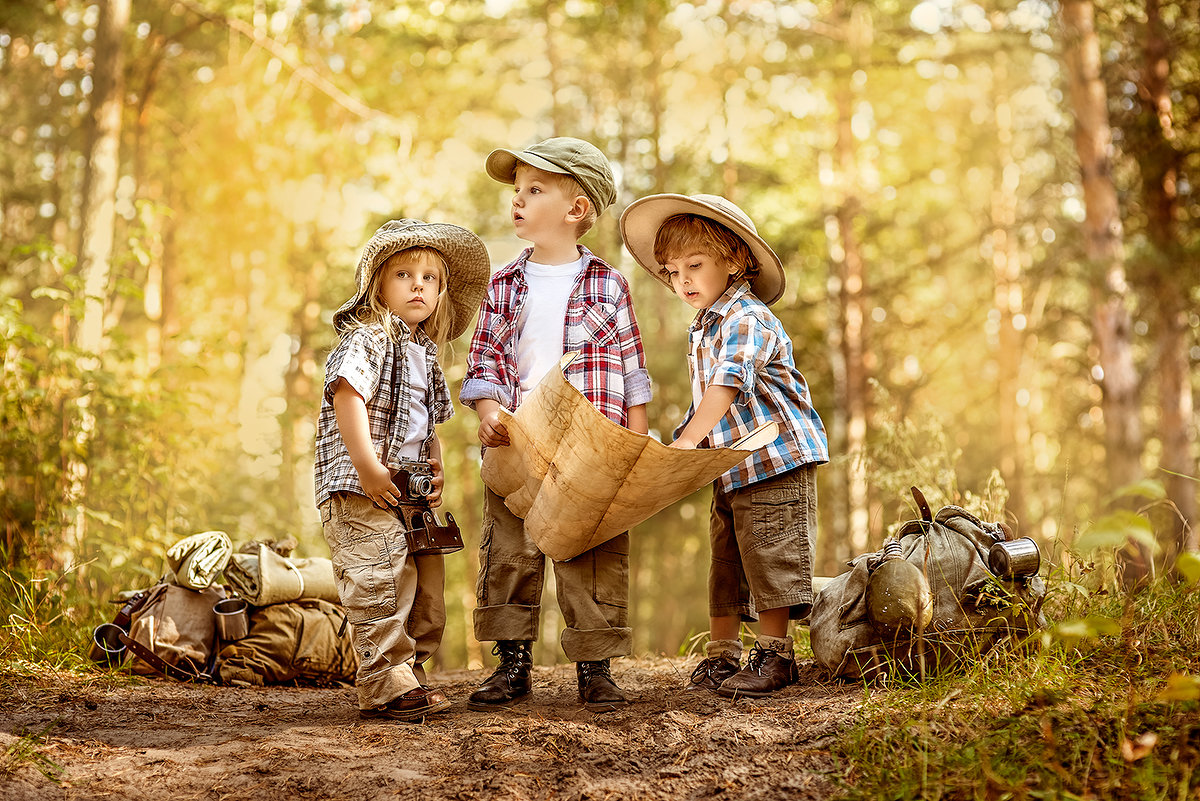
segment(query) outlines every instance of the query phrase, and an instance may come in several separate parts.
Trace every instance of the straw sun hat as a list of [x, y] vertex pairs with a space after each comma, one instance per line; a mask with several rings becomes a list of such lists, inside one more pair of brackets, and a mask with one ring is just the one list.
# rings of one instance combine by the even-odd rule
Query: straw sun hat
[[357, 291], [354, 297], [335, 312], [333, 322], [338, 331], [354, 309], [364, 301], [373, 269], [395, 253], [414, 247], [429, 247], [440, 252], [448, 264], [447, 296], [454, 313], [450, 339], [456, 338], [466, 330], [484, 298], [490, 275], [490, 260], [484, 243], [468, 229], [445, 223], [429, 223], [412, 219], [391, 220], [380, 227], [364, 247], [356, 272]]
[[708, 194], [700, 194], [689, 196], [674, 194], [657, 194], [638, 199], [627, 207], [620, 218], [621, 233], [627, 248], [639, 264], [658, 281], [670, 289], [670, 282], [660, 274], [660, 266], [654, 255], [655, 238], [660, 227], [668, 218], [682, 214], [693, 214], [722, 224], [745, 242], [758, 263], [760, 274], [750, 280], [755, 295], [766, 304], [773, 304], [782, 296], [785, 286], [785, 277], [781, 260], [759, 235], [753, 222], [740, 208], [725, 198]]

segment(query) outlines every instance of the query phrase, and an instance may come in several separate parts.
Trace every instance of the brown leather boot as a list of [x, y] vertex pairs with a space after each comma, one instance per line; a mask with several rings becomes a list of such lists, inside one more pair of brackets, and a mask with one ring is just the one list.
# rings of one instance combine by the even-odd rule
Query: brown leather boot
[[621, 689], [611, 677], [609, 659], [594, 661], [582, 661], [576, 662], [579, 694], [581, 700], [587, 708], [595, 712], [613, 711], [620, 706], [630, 703]]
[[798, 674], [795, 662], [791, 654], [786, 656], [773, 649], [762, 647], [757, 641], [750, 652], [746, 666], [723, 682], [717, 690], [718, 695], [731, 698], [744, 697], [762, 697], [770, 695], [798, 681]]
[[525, 699], [531, 691], [531, 676], [532, 662], [531, 641], [498, 641], [493, 649], [493, 653], [499, 657], [500, 663], [497, 668], [468, 699], [467, 705], [469, 709], [477, 711], [488, 711], [505, 708]]

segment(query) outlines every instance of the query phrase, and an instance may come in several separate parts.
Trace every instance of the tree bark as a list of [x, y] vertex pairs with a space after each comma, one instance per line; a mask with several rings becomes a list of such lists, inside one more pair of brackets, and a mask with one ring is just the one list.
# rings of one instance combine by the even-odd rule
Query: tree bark
[[95, 62], [89, 117], [89, 144], [83, 182], [78, 262], [85, 287], [85, 311], [76, 336], [76, 343], [86, 352], [98, 355], [101, 351], [114, 235], [116, 190], [120, 164], [119, 154], [124, 90], [124, 57], [121, 40], [130, 18], [130, 0], [109, 0], [101, 3], [96, 35]]
[[991, 212], [993, 229], [991, 237], [994, 286], [994, 304], [999, 320], [997, 360], [998, 366], [997, 421], [1000, 450], [999, 469], [1009, 495], [1007, 510], [1018, 524], [1025, 520], [1024, 473], [1030, 433], [1027, 407], [1019, 402], [1025, 335], [1025, 315], [1020, 254], [1016, 239], [1017, 191], [1020, 173], [1012, 152], [1013, 130], [1012, 109], [1007, 87], [1008, 77], [1008, 55], [999, 51], [993, 62], [993, 101], [996, 125], [996, 175], [992, 189]]
[[1193, 454], [1193, 399], [1188, 364], [1188, 309], [1183, 300], [1192, 289], [1189, 271], [1178, 269], [1186, 260], [1177, 222], [1179, 200], [1178, 183], [1181, 156], [1176, 148], [1171, 91], [1171, 56], [1169, 39], [1162, 20], [1158, 0], [1147, 0], [1141, 89], [1148, 118], [1142, 128], [1151, 139], [1146, 147], [1135, 148], [1141, 173], [1149, 236], [1159, 256], [1149, 270], [1158, 318], [1157, 332], [1159, 432], [1162, 443], [1161, 467], [1166, 471], [1167, 496], [1176, 510], [1168, 551], [1197, 550], [1196, 460]]
[[[1132, 326], [1128, 309], [1123, 234], [1116, 191], [1111, 174], [1111, 133], [1107, 108], [1107, 92], [1100, 74], [1101, 57], [1098, 38], [1094, 25], [1094, 8], [1091, 0], [1066, 0], [1061, 7], [1064, 36], [1064, 58], [1075, 122], [1074, 140], [1079, 161], [1086, 212], [1084, 224], [1084, 252], [1092, 266], [1093, 337], [1099, 353], [1098, 378], [1101, 384], [1107, 477], [1110, 492], [1135, 481], [1141, 475], [1140, 460], [1143, 442], [1138, 400], [1138, 378], [1132, 355]], [[1138, 586], [1153, 572], [1152, 555], [1144, 545], [1132, 544], [1123, 553], [1122, 578], [1126, 587]]]

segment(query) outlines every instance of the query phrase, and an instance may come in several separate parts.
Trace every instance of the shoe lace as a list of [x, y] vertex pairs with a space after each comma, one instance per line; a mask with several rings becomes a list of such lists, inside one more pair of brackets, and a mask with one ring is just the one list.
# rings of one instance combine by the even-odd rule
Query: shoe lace
[[713, 676], [719, 671], [722, 662], [727, 660], [721, 657], [709, 657], [701, 661], [694, 670], [691, 676], [692, 682], [698, 682], [707, 677]]
[[608, 661], [596, 661], [594, 662], [580, 662], [580, 675], [585, 683], [594, 678], [603, 678], [611, 681], [611, 670]]
[[752, 671], [761, 675], [761, 669], [768, 658], [773, 657], [778, 657], [779, 653], [774, 649], [761, 646], [756, 644], [751, 648], [747, 664], [746, 669]]
[[497, 669], [493, 675], [503, 674], [511, 678], [515, 677], [521, 672], [522, 664], [521, 657], [525, 649], [519, 644], [507, 644], [499, 641], [493, 646], [492, 654], [498, 657], [499, 661]]

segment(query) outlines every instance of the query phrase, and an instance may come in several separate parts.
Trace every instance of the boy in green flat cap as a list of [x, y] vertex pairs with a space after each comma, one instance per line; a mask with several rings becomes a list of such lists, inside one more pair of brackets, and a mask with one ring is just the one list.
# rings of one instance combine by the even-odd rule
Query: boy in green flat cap
[[[484, 447], [508, 447], [508, 433], [498, 416], [501, 406], [512, 411], [569, 350], [580, 352], [566, 370], [566, 377], [606, 417], [641, 434], [648, 432], [645, 405], [651, 397], [650, 382], [626, 278], [577, 242], [616, 196], [610, 164], [597, 147], [578, 139], [558, 136], [520, 151], [496, 149], [485, 160], [488, 175], [515, 188], [509, 212], [518, 237], [532, 243], [515, 261], [492, 276], [472, 341], [459, 401], [475, 409], [480, 419], [478, 438]], [[499, 667], [467, 701], [474, 710], [502, 709], [526, 698], [531, 691], [532, 641], [537, 637], [546, 558], [524, 531], [524, 521], [508, 510], [502, 498], [486, 487], [474, 628], [478, 641], [495, 641]], [[580, 700], [592, 711], [609, 711], [629, 701], [610, 675], [610, 658], [631, 653], [631, 631], [627, 624], [628, 532], [570, 560], [553, 562], [558, 602], [567, 625], [560, 642], [567, 657], [576, 663]]]

